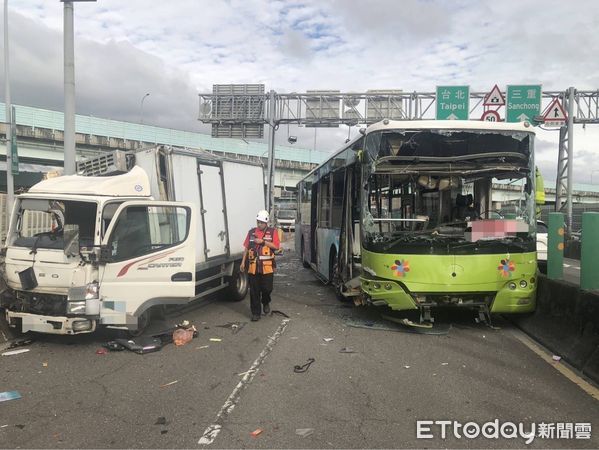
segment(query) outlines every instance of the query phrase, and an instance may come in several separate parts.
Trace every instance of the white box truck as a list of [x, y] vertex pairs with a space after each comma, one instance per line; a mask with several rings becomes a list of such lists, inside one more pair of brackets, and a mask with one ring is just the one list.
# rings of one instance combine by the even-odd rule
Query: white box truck
[[248, 289], [247, 276], [239, 271], [245, 234], [255, 223], [256, 212], [265, 208], [264, 176], [262, 166], [214, 156], [206, 152], [177, 149], [161, 146], [134, 152], [118, 151], [79, 163], [77, 175], [52, 178], [34, 185], [27, 193], [16, 196], [5, 247], [5, 279], [7, 287], [2, 298], [8, 324], [22, 330], [58, 334], [90, 333], [100, 327], [127, 329], [133, 334], [141, 332], [148, 325], [152, 313], [166, 305], [181, 305], [221, 290], [232, 300], [243, 300]]

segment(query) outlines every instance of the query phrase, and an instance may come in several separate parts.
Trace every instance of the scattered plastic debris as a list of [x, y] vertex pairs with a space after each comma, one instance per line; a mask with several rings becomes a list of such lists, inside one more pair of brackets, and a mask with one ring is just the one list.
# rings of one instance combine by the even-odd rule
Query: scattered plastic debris
[[247, 323], [248, 322], [228, 322], [228, 323], [221, 325], [217, 325], [217, 327], [223, 328], [227, 328], [231, 329], [232, 333], [232, 334], [236, 334], [244, 328]]
[[4, 424], [6, 425], [1, 425], [0, 428], [5, 428], [9, 426], [8, 424]]
[[562, 358], [560, 356], [554, 355], [553, 354], [552, 358], [554, 361], [559, 362]]
[[202, 349], [209, 348], [209, 345], [205, 345], [201, 346], [195, 348], [197, 349]]
[[385, 331], [405, 332], [409, 333], [431, 335], [447, 335], [451, 328], [451, 324], [435, 324], [432, 328], [426, 327], [407, 326], [401, 323], [394, 322], [390, 322], [382, 320], [375, 321], [371, 320], [366, 320], [358, 318], [347, 318], [344, 325], [355, 328], [362, 328], [374, 330]]
[[339, 350], [340, 353], [356, 353], [356, 351], [351, 347], [344, 347]]
[[315, 359], [313, 358], [309, 358], [306, 364], [299, 366], [301, 365], [295, 365], [294, 368], [294, 372], [297, 373], [303, 373], [307, 371], [310, 368], [311, 364], [315, 362]]
[[262, 433], [263, 431], [263, 430], [259, 428], [250, 433], [252, 437], [256, 437]]
[[442, 362], [441, 365], [446, 366], [450, 363], [447, 362]]
[[313, 434], [314, 433], [314, 429], [312, 428], [299, 428], [301, 429], [296, 429], [295, 433], [299, 436], [303, 438], [307, 437]]
[[406, 365], [404, 365], [405, 370], [406, 369], [408, 369], [412, 366]]
[[175, 380], [170, 382], [159, 386], [161, 388], [167, 387], [175, 384], [179, 382], [179, 380]]
[[35, 340], [31, 338], [28, 338], [24, 339], [19, 339], [14, 341], [9, 345], [8, 349], [11, 349], [26, 346], [31, 345]]
[[167, 423], [166, 418], [161, 416], [162, 417], [158, 417], [154, 425], [166, 425]]
[[14, 350], [5, 352], [0, 355], [4, 356], [11, 356], [28, 352], [31, 350], [29, 349], [20, 349], [18, 350]]
[[324, 341], [328, 343], [329, 342], [335, 341], [334, 340], [334, 338], [323, 338]]
[[48, 367], [48, 362], [43, 362], [42, 365], [42, 367]]
[[182, 346], [192, 341], [195, 328], [188, 327], [190, 328], [178, 328], [174, 330], [173, 335], [173, 343], [177, 346]]
[[0, 392], [0, 402], [1, 402], [12, 400], [19, 399], [21, 398], [21, 394], [17, 391], [6, 391], [4, 392]]
[[220, 342], [223, 340], [220, 338], [210, 338], [209, 341], [214, 342]]
[[105, 348], [101, 348], [97, 349], [95, 353], [98, 355], [104, 355], [108, 353], [108, 350]]
[[135, 353], [142, 354], [154, 352], [158, 351], [162, 349], [163, 343], [160, 338], [149, 336], [141, 336], [130, 339], [117, 339], [109, 342], [103, 345], [104, 349], [104, 353], [98, 353], [100, 350], [97, 351], [98, 354], [102, 354], [106, 353], [106, 349], [113, 351], [121, 351], [125, 349], [129, 350]]

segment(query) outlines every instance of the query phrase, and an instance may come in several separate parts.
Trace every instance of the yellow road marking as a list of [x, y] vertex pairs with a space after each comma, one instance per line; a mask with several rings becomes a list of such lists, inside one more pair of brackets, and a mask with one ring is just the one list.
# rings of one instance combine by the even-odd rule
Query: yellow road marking
[[599, 400], [599, 389], [588, 382], [578, 375], [561, 361], [554, 361], [550, 353], [541, 347], [522, 332], [517, 332], [514, 330], [513, 336], [536, 354], [542, 359], [579, 387], [589, 395], [596, 400]]

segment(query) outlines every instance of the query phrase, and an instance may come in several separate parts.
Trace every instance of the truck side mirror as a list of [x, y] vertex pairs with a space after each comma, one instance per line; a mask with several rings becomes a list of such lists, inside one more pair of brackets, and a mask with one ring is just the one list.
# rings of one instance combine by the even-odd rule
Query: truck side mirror
[[64, 225], [63, 232], [63, 236], [64, 244], [63, 248], [65, 256], [71, 257], [78, 256], [80, 251], [79, 234], [79, 226], [72, 224]]

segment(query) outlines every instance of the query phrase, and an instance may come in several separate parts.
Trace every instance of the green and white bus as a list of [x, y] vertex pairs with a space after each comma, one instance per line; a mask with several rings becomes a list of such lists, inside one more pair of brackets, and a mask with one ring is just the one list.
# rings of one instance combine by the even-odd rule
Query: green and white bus
[[[469, 307], [478, 310], [481, 318], [488, 318], [490, 313], [526, 313], [534, 310], [537, 272], [535, 201], [534, 130], [529, 123], [499, 123], [480, 121], [394, 121], [384, 120], [371, 126], [307, 175], [298, 185], [298, 211], [295, 240], [296, 249], [306, 267], [312, 267], [323, 280], [334, 285], [338, 295], [345, 298], [357, 296], [367, 303], [389, 306], [392, 310], [420, 310], [421, 320], [431, 320], [431, 309], [441, 306]], [[509, 183], [517, 198], [505, 206], [493, 201], [491, 187]], [[496, 211], [506, 206], [512, 213], [506, 214]]]

